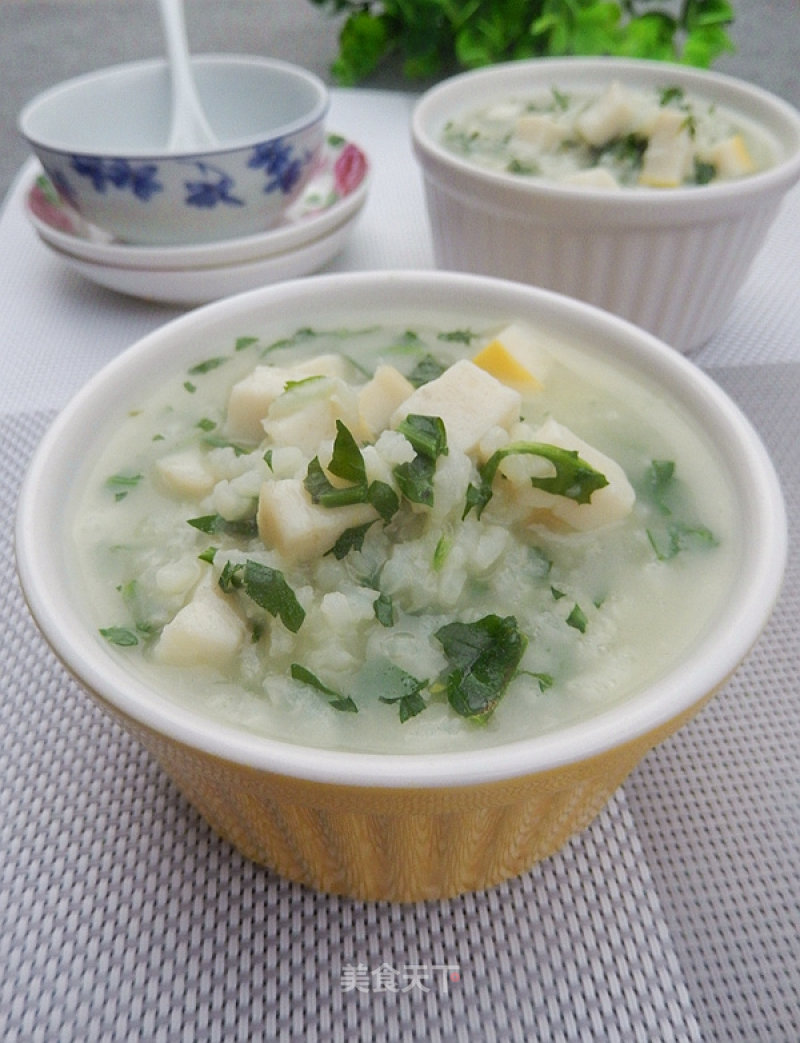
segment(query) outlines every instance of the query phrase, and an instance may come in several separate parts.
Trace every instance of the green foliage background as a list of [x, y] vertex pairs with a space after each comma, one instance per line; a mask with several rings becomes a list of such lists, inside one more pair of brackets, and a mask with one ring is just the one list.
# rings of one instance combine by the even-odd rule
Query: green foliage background
[[708, 68], [721, 54], [734, 49], [728, 30], [735, 16], [728, 0], [685, 0], [671, 4], [660, 0], [426, 0], [310, 0], [333, 15], [346, 14], [339, 40], [339, 52], [331, 66], [332, 77], [343, 86], [359, 83], [390, 57], [398, 59], [407, 78], [417, 80], [503, 61], [543, 56], [580, 55], [615, 55], [681, 62]]

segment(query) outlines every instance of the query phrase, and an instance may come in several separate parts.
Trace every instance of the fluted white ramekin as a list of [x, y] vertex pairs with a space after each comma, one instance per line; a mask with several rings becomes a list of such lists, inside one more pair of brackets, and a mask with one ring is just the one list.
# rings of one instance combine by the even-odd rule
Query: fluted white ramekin
[[[439, 267], [498, 276], [553, 289], [614, 312], [653, 333], [682, 352], [701, 346], [723, 323], [788, 190], [800, 179], [800, 113], [785, 101], [749, 83], [706, 71], [660, 62], [607, 58], [565, 58], [506, 63], [457, 75], [429, 90], [416, 105], [412, 120], [412, 145], [422, 169], [436, 262]], [[447, 150], [440, 141], [446, 121], [468, 109], [515, 95], [552, 89], [602, 88], [614, 80], [635, 88], [678, 85], [689, 95], [705, 98], [760, 125], [775, 144], [775, 161], [768, 168], [737, 180], [682, 188], [613, 190], [573, 186], [485, 169]]]

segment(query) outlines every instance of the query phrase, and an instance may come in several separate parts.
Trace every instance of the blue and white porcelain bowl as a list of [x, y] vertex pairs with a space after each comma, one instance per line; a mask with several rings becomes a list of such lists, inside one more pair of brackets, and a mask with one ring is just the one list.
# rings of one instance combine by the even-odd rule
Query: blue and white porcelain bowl
[[165, 60], [152, 60], [111, 67], [63, 83], [38, 95], [20, 112], [19, 127], [59, 192], [88, 222], [125, 242], [145, 244], [189, 244], [251, 235], [274, 226], [299, 195], [311, 175], [324, 144], [329, 95], [323, 81], [304, 69], [278, 60], [248, 56], [210, 55], [192, 59], [198, 92], [219, 146], [196, 153], [169, 153], [167, 146], [170, 118], [170, 76]]

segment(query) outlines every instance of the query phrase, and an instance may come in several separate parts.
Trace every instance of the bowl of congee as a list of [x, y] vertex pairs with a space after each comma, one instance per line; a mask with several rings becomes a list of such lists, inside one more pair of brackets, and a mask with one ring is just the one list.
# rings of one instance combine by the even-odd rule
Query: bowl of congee
[[438, 266], [519, 280], [577, 297], [627, 318], [686, 353], [698, 348], [723, 324], [786, 194], [800, 178], [800, 113], [786, 101], [754, 85], [720, 74], [665, 62], [600, 57], [540, 59], [506, 63], [459, 74], [429, 89], [416, 105], [412, 119], [412, 145], [422, 173], [436, 261]]
[[720, 388], [679, 353], [633, 325], [589, 305], [512, 281], [436, 271], [353, 273], [293, 281], [224, 300], [171, 321], [119, 355], [84, 386], [45, 434], [23, 482], [15, 534], [19, 576], [32, 616], [69, 673], [146, 747], [206, 820], [243, 855], [311, 888], [368, 899], [421, 900], [488, 888], [553, 854], [592, 820], [644, 755], [699, 710], [743, 659], [767, 621], [781, 581], [786, 550], [785, 514], [776, 475], [757, 433]]

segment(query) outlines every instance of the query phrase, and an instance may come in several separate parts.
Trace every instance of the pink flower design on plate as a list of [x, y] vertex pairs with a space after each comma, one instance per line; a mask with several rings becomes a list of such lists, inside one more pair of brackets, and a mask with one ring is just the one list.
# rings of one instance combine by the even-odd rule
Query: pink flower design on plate
[[366, 174], [367, 164], [366, 158], [359, 148], [350, 142], [344, 148], [336, 160], [334, 167], [334, 175], [336, 190], [342, 196], [346, 196], [357, 188]]
[[65, 212], [61, 205], [53, 200], [38, 182], [31, 188], [28, 198], [28, 202], [31, 212], [46, 224], [55, 229], [69, 233], [74, 232], [74, 226], [69, 214]]

